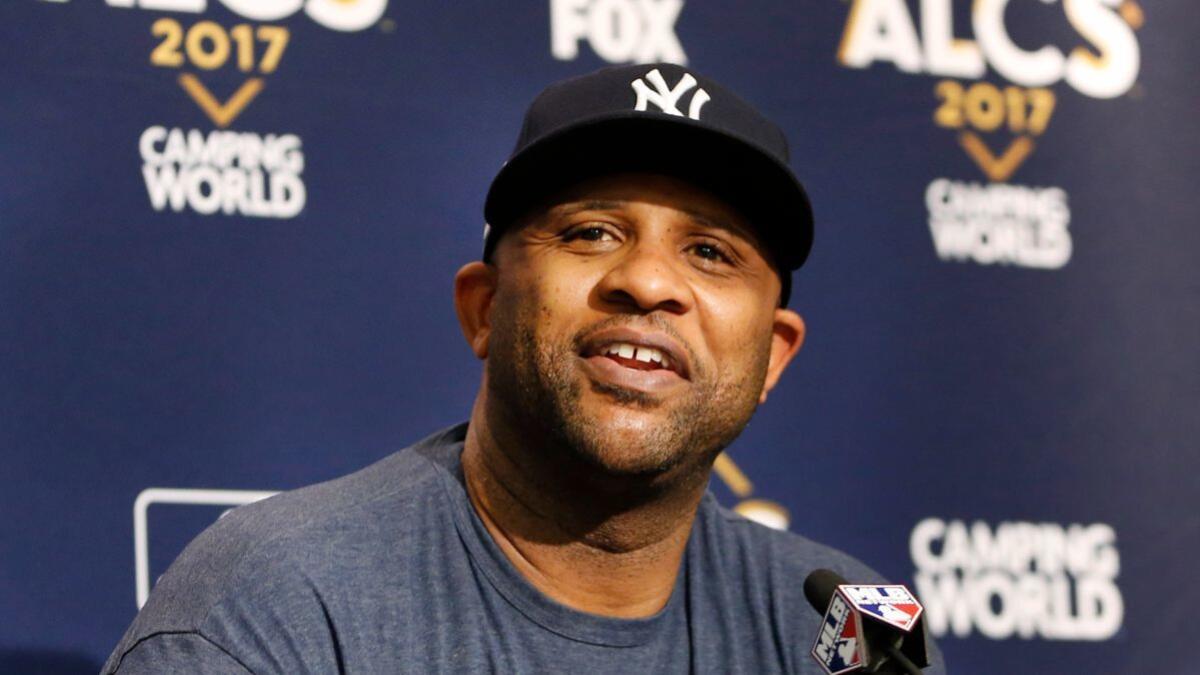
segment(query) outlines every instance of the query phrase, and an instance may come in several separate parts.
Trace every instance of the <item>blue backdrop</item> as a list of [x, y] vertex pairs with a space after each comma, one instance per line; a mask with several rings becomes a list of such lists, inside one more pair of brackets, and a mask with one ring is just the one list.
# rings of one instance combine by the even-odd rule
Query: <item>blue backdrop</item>
[[687, 63], [736, 89], [784, 127], [818, 215], [813, 258], [796, 276], [792, 305], [808, 319], [810, 338], [791, 372], [721, 463], [712, 487], [729, 506], [845, 549], [918, 591], [952, 670], [962, 674], [1187, 671], [1188, 613], [1200, 599], [1188, 580], [1199, 554], [1200, 276], [1197, 272], [1200, 72], [1193, 6], [1128, 0], [822, 0], [746, 2], [685, 0], [531, 0], [524, 2], [377, 0], [6, 0], [0, 8], [0, 606], [0, 672], [95, 672], [135, 613], [139, 598], [187, 541], [231, 505], [349, 472], [467, 415], [480, 371], [459, 335], [450, 296], [453, 271], [479, 254], [484, 191], [513, 144], [526, 103], [548, 82], [610, 63], [661, 59]]

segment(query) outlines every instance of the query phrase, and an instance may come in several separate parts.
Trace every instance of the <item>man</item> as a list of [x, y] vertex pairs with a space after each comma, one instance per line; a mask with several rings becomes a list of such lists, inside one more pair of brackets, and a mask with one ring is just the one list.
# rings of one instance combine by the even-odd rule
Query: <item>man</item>
[[792, 270], [804, 261], [812, 240], [809, 200], [788, 167], [782, 132], [717, 83], [673, 65], [615, 67], [549, 87], [530, 107], [515, 153], [494, 181], [487, 199], [484, 261], [464, 265], [455, 278], [455, 304], [465, 339], [486, 368], [468, 424], [444, 431], [355, 474], [237, 509], [196, 539], [166, 574], [105, 666], [105, 672], [611, 672], [820, 673], [808, 653], [820, 623], [800, 589], [809, 571], [828, 566], [859, 582], [878, 577], [850, 557], [793, 535], [768, 530], [721, 509], [705, 490], [714, 458], [738, 435], [804, 342], [804, 321], [786, 306]]

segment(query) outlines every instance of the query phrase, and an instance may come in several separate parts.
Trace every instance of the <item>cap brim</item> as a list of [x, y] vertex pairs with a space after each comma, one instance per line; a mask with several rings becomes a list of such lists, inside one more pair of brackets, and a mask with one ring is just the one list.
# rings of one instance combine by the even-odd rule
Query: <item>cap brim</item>
[[685, 118], [632, 111], [585, 120], [551, 133], [521, 150], [506, 163], [491, 184], [483, 213], [492, 230], [487, 246], [492, 246], [502, 230], [553, 194], [580, 181], [601, 175], [631, 171], [666, 174], [686, 180], [726, 201], [749, 220], [773, 260], [784, 274], [803, 265], [812, 246], [813, 216], [806, 192], [787, 165], [744, 139]]

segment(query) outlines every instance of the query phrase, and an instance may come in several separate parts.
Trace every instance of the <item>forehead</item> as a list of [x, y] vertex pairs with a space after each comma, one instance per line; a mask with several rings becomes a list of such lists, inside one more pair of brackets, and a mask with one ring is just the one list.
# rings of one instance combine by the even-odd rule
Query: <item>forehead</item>
[[584, 180], [560, 191], [531, 211], [528, 220], [536, 221], [542, 218], [585, 209], [614, 210], [639, 205], [665, 207], [678, 212], [703, 225], [724, 229], [745, 239], [762, 249], [761, 243], [749, 221], [733, 206], [715, 194], [697, 185], [672, 176], [648, 173], [621, 173]]

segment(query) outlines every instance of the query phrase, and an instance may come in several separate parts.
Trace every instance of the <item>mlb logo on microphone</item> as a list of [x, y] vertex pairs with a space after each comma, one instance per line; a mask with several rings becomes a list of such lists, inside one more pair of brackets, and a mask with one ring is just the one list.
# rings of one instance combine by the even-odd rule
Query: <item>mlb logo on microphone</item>
[[910, 631], [916, 623], [922, 611], [922, 606], [904, 585], [844, 585], [839, 587], [839, 591], [844, 594], [848, 601], [864, 615], [872, 617], [906, 632]]
[[834, 593], [822, 622], [821, 630], [811, 653], [821, 666], [831, 675], [859, 670], [863, 662], [861, 644], [858, 638], [858, 624], [850, 606], [840, 593]]

